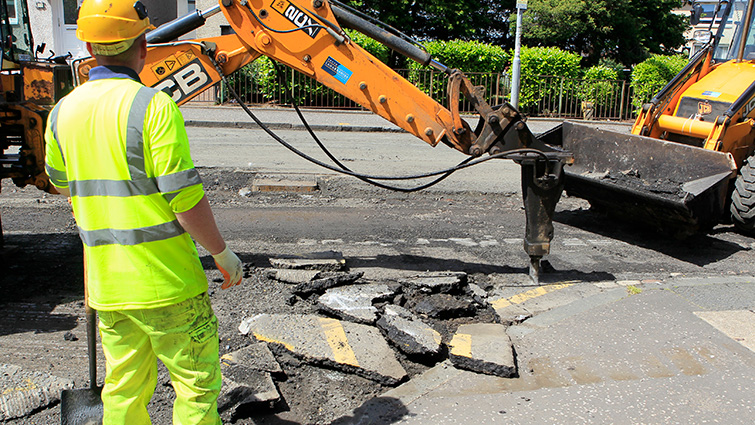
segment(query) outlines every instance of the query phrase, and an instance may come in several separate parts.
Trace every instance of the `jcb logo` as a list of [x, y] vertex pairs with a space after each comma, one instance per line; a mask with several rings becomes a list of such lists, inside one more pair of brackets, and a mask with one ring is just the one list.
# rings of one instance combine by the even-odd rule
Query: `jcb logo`
[[186, 65], [164, 79], [153, 88], [167, 92], [172, 98], [177, 103], [195, 94], [197, 94], [212, 82], [211, 79], [202, 66], [200, 60], [196, 59]]
[[748, 118], [750, 114], [754, 109], [755, 111], [755, 97], [753, 97], [745, 106], [742, 116], [746, 118], [747, 116]]
[[311, 17], [286, 0], [275, 0], [271, 7], [280, 13], [295, 25], [307, 33], [311, 38], [315, 38], [318, 33], [319, 33], [320, 27]]
[[712, 106], [710, 103], [706, 102], [698, 102], [698, 115], [708, 115], [712, 113]]

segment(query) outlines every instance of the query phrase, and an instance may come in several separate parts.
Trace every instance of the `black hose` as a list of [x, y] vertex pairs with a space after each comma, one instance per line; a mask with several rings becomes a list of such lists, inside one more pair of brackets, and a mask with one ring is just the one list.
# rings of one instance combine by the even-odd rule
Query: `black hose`
[[[510, 159], [515, 156], [528, 154], [542, 157], [547, 160], [547, 156], [539, 150], [523, 148], [500, 153], [483, 158], [467, 158], [458, 165], [442, 170], [407, 176], [387, 176], [371, 175], [354, 172], [346, 167], [329, 152], [314, 134], [311, 128], [306, 121], [296, 105], [295, 108], [305, 126], [321, 148], [339, 167], [334, 166], [323, 162], [302, 152], [276, 134], [266, 125], [247, 107], [233, 87], [229, 84], [224, 74], [218, 69], [224, 82], [232, 96], [252, 120], [276, 141], [297, 155], [306, 160], [329, 170], [354, 177], [366, 182], [386, 189], [408, 193], [425, 189], [438, 183], [454, 172], [463, 169], [494, 159]], [[372, 180], [412, 180], [435, 176], [441, 176], [432, 182], [412, 188], [403, 188], [386, 185]]]

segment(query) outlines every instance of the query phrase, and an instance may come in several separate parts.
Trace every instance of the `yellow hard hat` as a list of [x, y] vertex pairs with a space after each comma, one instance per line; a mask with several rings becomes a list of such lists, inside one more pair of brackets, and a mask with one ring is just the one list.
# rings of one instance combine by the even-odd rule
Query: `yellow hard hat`
[[79, 10], [76, 35], [81, 41], [100, 44], [112, 44], [134, 39], [148, 30], [156, 28], [149, 21], [146, 8], [140, 0], [132, 4], [132, 0], [84, 0]]

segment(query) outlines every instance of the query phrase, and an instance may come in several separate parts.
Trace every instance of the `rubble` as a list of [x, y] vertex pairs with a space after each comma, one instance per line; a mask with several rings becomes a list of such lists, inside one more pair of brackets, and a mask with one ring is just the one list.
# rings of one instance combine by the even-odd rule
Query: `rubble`
[[378, 310], [373, 306], [373, 302], [385, 300], [396, 295], [397, 288], [391, 288], [386, 284], [373, 283], [373, 284], [352, 285], [329, 289], [322, 295], [318, 299], [317, 305], [320, 310], [338, 317], [342, 319], [367, 324], [374, 324], [377, 319]]
[[429, 273], [420, 275], [407, 279], [402, 279], [399, 283], [431, 293], [448, 293], [457, 292], [467, 281], [467, 274], [463, 272], [442, 272], [438, 273]]
[[73, 380], [60, 378], [46, 373], [27, 371], [17, 366], [8, 364], [0, 364], [0, 413], [0, 421], [23, 417], [36, 410], [58, 402], [60, 398], [61, 391], [65, 389], [72, 389], [74, 385]]
[[306, 282], [299, 283], [293, 288], [292, 292], [297, 295], [306, 296], [313, 293], [320, 292], [333, 287], [352, 284], [363, 276], [363, 272], [357, 272], [353, 273], [336, 273]]
[[250, 334], [259, 341], [265, 341], [276, 347], [282, 347], [307, 363], [331, 367], [361, 376], [386, 385], [396, 385], [406, 377], [407, 373], [395, 357], [395, 353], [390, 347], [377, 328], [370, 326], [311, 315], [261, 314], [243, 320], [239, 327], [241, 334]]
[[261, 404], [271, 407], [275, 402], [279, 401], [281, 397], [269, 373], [247, 368], [242, 366], [228, 366], [221, 362], [221, 370], [223, 377], [221, 390], [218, 399], [218, 412], [222, 415], [228, 415], [233, 416], [239, 407], [251, 404]]
[[265, 343], [257, 343], [243, 348], [234, 352], [226, 354], [221, 357], [221, 372], [223, 376], [223, 385], [218, 400], [218, 409], [221, 414], [233, 416], [238, 408], [250, 404], [263, 404], [270, 407], [281, 398], [272, 378], [272, 373], [283, 373], [282, 369]]
[[475, 284], [469, 283], [466, 287], [466, 291], [471, 297], [472, 295], [473, 300], [479, 304], [484, 305], [488, 297], [488, 293], [484, 289], [479, 286]]
[[417, 313], [425, 315], [434, 318], [440, 319], [452, 317], [469, 316], [474, 315], [476, 309], [471, 300], [463, 300], [447, 294], [441, 293], [428, 295], [424, 297], [411, 308]]
[[449, 360], [458, 368], [480, 373], [502, 377], [513, 377], [517, 375], [517, 370], [511, 340], [506, 331], [506, 326], [498, 324], [466, 324], [459, 327], [450, 344]]
[[393, 305], [387, 305], [384, 310], [384, 313], [377, 322], [377, 326], [385, 332], [387, 337], [398, 349], [407, 354], [412, 355], [422, 355], [435, 356], [440, 353], [442, 340], [440, 334], [409, 311], [401, 307]]

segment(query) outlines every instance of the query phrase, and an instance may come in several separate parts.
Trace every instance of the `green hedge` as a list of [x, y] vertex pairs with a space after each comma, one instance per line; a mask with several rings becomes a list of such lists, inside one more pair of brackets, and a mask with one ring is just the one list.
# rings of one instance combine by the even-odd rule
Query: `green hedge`
[[584, 72], [582, 84], [578, 92], [579, 97], [581, 101], [592, 103], [595, 107], [609, 105], [613, 100], [616, 86], [615, 81], [619, 79], [618, 73], [615, 69], [605, 65], [597, 65], [589, 68]]
[[388, 63], [391, 51], [388, 47], [356, 31], [346, 30], [347, 33], [352, 40], [354, 42], [383, 63]]
[[688, 58], [680, 55], [672, 56], [653, 55], [635, 66], [631, 75], [631, 86], [634, 92], [632, 103], [635, 108], [640, 109], [644, 103], [648, 102], [676, 75], [681, 71], [688, 62]]
[[[580, 68], [581, 56], [553, 47], [523, 47], [520, 54], [521, 66], [520, 107], [533, 113], [540, 113], [553, 107], [543, 100], [556, 96], [560, 93], [572, 92], [581, 101], [594, 103], [596, 107], [610, 101], [615, 85], [614, 81], [621, 78], [617, 67], [605, 62], [587, 69]], [[509, 72], [513, 53], [498, 46], [456, 40], [447, 42], [437, 41], [425, 43], [426, 48], [436, 60], [452, 68], [457, 68], [468, 73], [486, 73]], [[631, 75], [631, 86], [634, 91], [633, 106], [638, 108], [650, 99], [688, 63], [686, 57], [654, 55], [635, 66]], [[245, 102], [275, 101], [291, 102], [284, 98], [270, 59], [264, 56], [228, 77]], [[407, 79], [445, 105], [445, 80], [442, 76], [424, 81], [420, 79], [421, 70], [429, 69], [409, 60]], [[331, 96], [330, 90], [313, 80], [297, 78], [295, 93], [300, 93], [295, 100], [302, 104], [316, 104], [317, 96]], [[357, 32], [349, 32], [351, 39], [384, 63], [388, 63], [391, 52], [387, 47]], [[289, 88], [291, 71], [285, 66], [280, 68]], [[544, 84], [543, 75], [559, 77], [550, 84]], [[336, 103], [343, 101], [342, 96], [337, 95]], [[229, 98], [226, 90], [225, 99]]]
[[[510, 62], [509, 53], [501, 47], [482, 43], [475, 41], [468, 41], [454, 40], [452, 41], [434, 41], [424, 44], [425, 47], [435, 60], [451, 68], [455, 68], [467, 72], [502, 72]], [[411, 60], [407, 68], [412, 69], [425, 69], [423, 66]]]
[[556, 95], [558, 90], [571, 89], [571, 87], [563, 87], [554, 85], [542, 84], [541, 76], [565, 77], [569, 79], [576, 79], [580, 77], [581, 71], [580, 64], [581, 58], [578, 54], [572, 53], [553, 47], [535, 47], [531, 48], [523, 47], [520, 52], [520, 87], [519, 104], [520, 108], [526, 108], [537, 104], [544, 98]]

